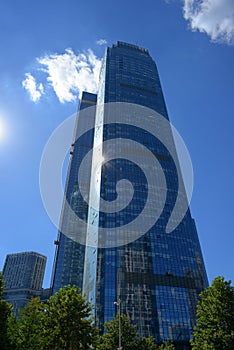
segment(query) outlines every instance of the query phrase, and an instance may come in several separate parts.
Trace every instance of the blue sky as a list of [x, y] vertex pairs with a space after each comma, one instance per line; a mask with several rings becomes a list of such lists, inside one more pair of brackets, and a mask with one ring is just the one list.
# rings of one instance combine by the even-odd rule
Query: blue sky
[[48, 259], [44, 286], [49, 286], [54, 253], [53, 242], [57, 235], [57, 230], [50, 221], [43, 207], [39, 186], [39, 169], [42, 152], [48, 138], [58, 125], [77, 110], [78, 98], [82, 89], [95, 91], [100, 60], [107, 46], [121, 40], [146, 47], [157, 64], [171, 121], [183, 137], [192, 158], [195, 180], [191, 211], [196, 223], [210, 282], [216, 275], [224, 275], [226, 279], [234, 280], [233, 263], [234, 250], [233, 217], [234, 173], [233, 156], [234, 144], [233, 131], [234, 91], [233, 87], [234, 77], [234, 0], [147, 0], [143, 2], [125, 1], [112, 2], [104, 0], [89, 2], [73, 0], [50, 2], [43, 0], [39, 2], [3, 0], [0, 6], [0, 147], [1, 221], [0, 270], [3, 266], [6, 253], [34, 250], [46, 255]]

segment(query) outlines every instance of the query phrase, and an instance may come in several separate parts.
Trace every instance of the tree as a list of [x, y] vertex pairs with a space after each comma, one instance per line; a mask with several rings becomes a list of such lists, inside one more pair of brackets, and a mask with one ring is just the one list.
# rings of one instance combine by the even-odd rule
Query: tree
[[96, 345], [97, 333], [96, 328], [92, 325], [91, 312], [91, 306], [80, 293], [76, 287], [66, 286], [50, 298], [47, 303], [41, 302], [39, 298], [34, 298], [19, 312], [19, 318], [12, 317], [9, 327], [9, 332], [11, 335], [11, 340], [12, 344], [16, 350], [53, 350], [57, 349], [62, 350], [86, 350], [90, 349]]
[[16, 350], [43, 350], [46, 343], [46, 340], [44, 336], [45, 314], [45, 305], [41, 302], [39, 298], [34, 298], [21, 310], [19, 310], [19, 317], [12, 316], [12, 317], [9, 323], [9, 331], [11, 342]]
[[2, 350], [9, 349], [10, 343], [9, 345], [8, 330], [8, 324], [10, 316], [12, 312], [12, 305], [8, 303], [4, 300], [3, 299], [4, 282], [3, 279], [1, 271], [0, 274], [0, 349]]
[[50, 298], [47, 305], [45, 313], [45, 335], [47, 342], [46, 349], [49, 350], [59, 349], [76, 350], [76, 349], [83, 350], [91, 349], [96, 345], [97, 335], [97, 329], [92, 325], [93, 321], [91, 315], [92, 307], [80, 293], [80, 291], [74, 286], [65, 286], [52, 296]]
[[[111, 321], [106, 323], [105, 324], [106, 333], [101, 337], [101, 342], [100, 347], [99, 345], [100, 350], [115, 350], [118, 348], [119, 344], [119, 314], [116, 314], [115, 318]], [[121, 343], [124, 350], [132, 350], [134, 341], [135, 341], [137, 335], [135, 326], [131, 325], [130, 321], [126, 315], [122, 314], [120, 317], [121, 327]]]
[[201, 293], [197, 308], [197, 320], [193, 335], [193, 339], [191, 343], [193, 350], [233, 350], [234, 338], [234, 288], [231, 284], [231, 281], [225, 282], [224, 277], [220, 277], [215, 278], [211, 286]]
[[[145, 338], [138, 338], [137, 335], [136, 327], [131, 324], [127, 316], [122, 313], [120, 317], [121, 323], [121, 345], [124, 350], [154, 350], [156, 347], [153, 337]], [[100, 337], [100, 342], [98, 350], [116, 350], [119, 346], [119, 314], [116, 314], [115, 318], [111, 321], [106, 323], [105, 324], [106, 333]]]
[[174, 350], [175, 348], [172, 342], [173, 341], [168, 340], [166, 341], [165, 341], [160, 345], [159, 350]]
[[154, 338], [152, 336], [147, 338], [145, 337], [139, 338], [136, 342], [136, 344], [135, 349], [140, 350], [155, 350], [156, 348], [156, 346]]

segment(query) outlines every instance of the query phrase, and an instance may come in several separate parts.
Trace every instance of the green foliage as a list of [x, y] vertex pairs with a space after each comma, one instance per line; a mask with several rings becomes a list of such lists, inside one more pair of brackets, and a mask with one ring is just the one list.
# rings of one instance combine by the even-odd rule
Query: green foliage
[[223, 277], [216, 277], [212, 283], [213, 284], [200, 294], [200, 298], [197, 309], [197, 322], [194, 329], [193, 338], [191, 342], [193, 350], [233, 350], [234, 338], [234, 288], [231, 284], [231, 281], [226, 282]]
[[44, 336], [45, 312], [44, 314], [45, 304], [41, 303], [39, 298], [34, 298], [21, 310], [19, 310], [19, 318], [14, 317], [13, 315], [9, 323], [9, 333], [11, 338], [11, 342], [14, 346], [16, 350], [32, 350], [36, 349], [39, 350], [43, 350], [46, 340]]
[[9, 349], [10, 344], [9, 346], [8, 329], [8, 324], [10, 316], [12, 312], [12, 305], [6, 302], [3, 298], [4, 282], [2, 277], [2, 273], [0, 271], [0, 349], [2, 350]]
[[47, 350], [61, 349], [82, 350], [86, 350], [90, 349], [95, 345], [97, 337], [97, 331], [92, 324], [92, 319], [90, 318], [91, 306], [81, 294], [75, 286], [66, 286], [68, 287], [61, 288], [59, 292], [54, 294], [49, 300], [46, 310], [45, 327], [45, 335], [47, 339]]
[[92, 325], [92, 319], [90, 318], [91, 306], [80, 293], [76, 287], [67, 286], [63, 288], [49, 299], [48, 303], [44, 303], [40, 302], [39, 298], [33, 298], [24, 309], [20, 311], [19, 319], [12, 317], [9, 326], [9, 333], [11, 336], [12, 349], [17, 350], [77, 350], [75, 349], [84, 350], [92, 349], [95, 347], [97, 338], [97, 331]]
[[[121, 345], [124, 350], [154, 350], [156, 346], [153, 337], [145, 338], [137, 338], [137, 332], [135, 326], [131, 325], [130, 321], [126, 315], [122, 314], [120, 317], [121, 323]], [[116, 350], [119, 345], [119, 314], [115, 315], [115, 319], [105, 324], [106, 333], [100, 337], [100, 343], [97, 350]]]
[[[117, 349], [119, 345], [119, 314], [117, 314], [114, 320], [110, 321], [105, 324], [106, 333], [101, 337], [101, 343], [99, 347], [100, 350], [108, 350]], [[126, 350], [131, 350], [133, 346], [133, 342], [135, 341], [136, 337], [136, 327], [132, 326], [127, 316], [123, 314], [120, 316], [121, 322], [121, 341], [122, 347]]]
[[156, 348], [156, 346], [155, 341], [153, 337], [147, 337], [149, 338], [142, 337], [144, 338], [139, 338], [136, 342], [136, 344], [135, 349], [140, 350], [155, 350]]
[[159, 350], [174, 350], [175, 348], [172, 342], [173, 341], [168, 340], [166, 341], [165, 341], [160, 345]]

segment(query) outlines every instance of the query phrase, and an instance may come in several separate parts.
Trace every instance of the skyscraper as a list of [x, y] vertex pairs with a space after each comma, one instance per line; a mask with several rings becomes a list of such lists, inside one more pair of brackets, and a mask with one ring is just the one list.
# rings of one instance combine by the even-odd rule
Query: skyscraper
[[5, 261], [3, 271], [3, 278], [5, 282], [5, 289], [3, 293], [4, 299], [9, 302], [13, 304], [14, 312], [17, 313], [18, 309], [22, 309], [27, 303], [33, 297], [41, 296], [44, 274], [46, 262], [46, 257], [38, 253], [34, 252], [21, 252], [23, 253], [8, 254]]
[[[207, 286], [207, 279], [195, 225], [189, 209], [173, 229], [168, 230], [168, 224], [176, 204], [180, 182], [180, 172], [176, 166], [177, 160], [170, 153], [168, 147], [150, 131], [148, 121], [154, 123], [161, 116], [163, 125], [169, 125], [169, 119], [156, 66], [147, 49], [123, 42], [119, 42], [106, 50], [101, 70], [98, 95], [83, 93], [78, 115], [67, 180], [65, 196], [57, 245], [53, 277], [53, 291], [69, 283], [78, 285], [94, 305], [95, 322], [98, 327], [102, 328], [104, 323], [112, 319], [116, 312], [115, 300], [120, 300], [121, 312], [126, 314], [137, 327], [139, 336], [154, 336], [157, 342], [172, 338], [179, 345], [188, 343], [195, 320], [195, 311], [198, 293]], [[133, 229], [129, 224], [145, 213], [144, 208], [149, 203], [150, 208], [140, 224]], [[171, 150], [175, 150], [171, 129], [169, 127], [164, 137]], [[85, 175], [80, 182], [77, 175], [85, 157]], [[165, 204], [162, 210], [158, 209], [157, 197], [159, 202], [165, 194]], [[157, 171], [159, 165], [165, 175], [165, 182], [161, 181], [161, 173]], [[147, 172], [152, 175], [153, 183], [148, 182]], [[121, 187], [123, 179], [127, 180], [125, 191]], [[143, 224], [147, 226], [152, 220], [156, 221], [144, 231]], [[142, 169], [137, 162], [138, 158], [145, 163]], [[112, 211], [105, 208], [106, 203], [112, 204]], [[86, 132], [78, 134], [87, 122]], [[76, 217], [88, 224], [82, 226]], [[120, 156], [114, 156], [116, 151], [120, 151]], [[141, 144], [142, 148], [137, 148], [136, 143]], [[156, 193], [156, 200], [150, 195]]]

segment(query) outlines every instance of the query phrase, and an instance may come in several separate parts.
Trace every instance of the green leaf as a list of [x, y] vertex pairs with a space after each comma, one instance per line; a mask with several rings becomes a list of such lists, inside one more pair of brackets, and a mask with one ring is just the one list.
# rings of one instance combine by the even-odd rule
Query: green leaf
[[197, 308], [197, 321], [195, 326], [191, 343], [193, 350], [233, 350], [234, 338], [234, 288], [231, 284], [231, 281], [225, 281], [223, 277], [218, 276], [214, 280], [211, 286], [201, 293]]

